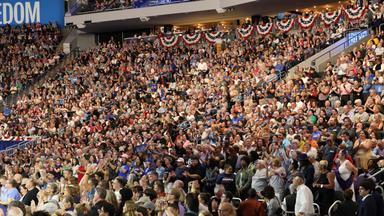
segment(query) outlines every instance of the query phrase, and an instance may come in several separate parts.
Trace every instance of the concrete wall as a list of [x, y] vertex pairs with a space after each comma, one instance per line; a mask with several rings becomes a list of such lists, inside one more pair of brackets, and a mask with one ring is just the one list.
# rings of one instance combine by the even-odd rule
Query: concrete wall
[[68, 53], [75, 48], [79, 48], [81, 50], [96, 47], [96, 38], [95, 34], [87, 33], [83, 32], [79, 30], [73, 29], [70, 34], [66, 37], [63, 43], [64, 52]]
[[110, 11], [106, 11], [98, 13], [83, 14], [79, 15], [69, 16], [65, 17], [65, 23], [71, 23], [75, 25], [79, 26], [83, 25], [85, 21], [90, 21], [94, 23], [113, 21], [118, 19], [122, 20], [138, 18], [143, 17], [153, 17], [157, 16], [175, 14], [196, 12], [200, 11], [213, 10], [220, 8], [220, 0], [202, 0], [200, 1], [195, 1], [176, 4], [164, 5], [153, 7], [137, 8], [120, 10]]
[[91, 48], [96, 47], [96, 38], [95, 34], [87, 33], [79, 31], [78, 30], [77, 45], [81, 50]]

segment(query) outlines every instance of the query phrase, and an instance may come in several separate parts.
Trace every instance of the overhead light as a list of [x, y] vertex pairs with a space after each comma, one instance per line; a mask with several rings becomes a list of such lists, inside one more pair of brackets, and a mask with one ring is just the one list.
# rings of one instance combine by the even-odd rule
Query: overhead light
[[300, 11], [298, 10], [300, 9], [296, 9], [296, 12]]
[[316, 5], [313, 7], [316, 8]]
[[224, 8], [218, 8], [216, 9], [217, 13], [222, 14], [220, 13], [224, 13], [228, 10]]
[[141, 22], [147, 22], [151, 19], [150, 18], [145, 16], [146, 17], [140, 17]]

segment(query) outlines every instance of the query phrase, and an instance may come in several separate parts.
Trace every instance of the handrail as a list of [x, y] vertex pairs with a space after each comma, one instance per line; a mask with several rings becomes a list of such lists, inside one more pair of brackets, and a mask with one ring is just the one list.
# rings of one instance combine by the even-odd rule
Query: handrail
[[[333, 48], [327, 52], [321, 55], [313, 60], [315, 62], [320, 58], [326, 55], [330, 55], [332, 51], [334, 51], [336, 49], [340, 48], [342, 45], [344, 50], [346, 47], [345, 45], [347, 44], [354, 39], [359, 38], [359, 36], [366, 33], [365, 30], [371, 30], [368, 28], [366, 29], [362, 29], [364, 30], [353, 37], [351, 38], [347, 38], [347, 34], [346, 32], [345, 37], [347, 40], [341, 44]], [[347, 46], [348, 48], [348, 45]]]
[[27, 147], [25, 146], [33, 145], [37, 143], [37, 142], [36, 138], [35, 140], [31, 140], [23, 141], [16, 145], [9, 147], [8, 147], [4, 150], [0, 151], [0, 154], [4, 153], [8, 155], [12, 155], [14, 154], [16, 149], [21, 149]]
[[64, 58], [60, 59], [60, 61], [50, 69], [44, 73], [34, 78], [33, 82], [22, 89], [13, 94], [8, 95], [4, 100], [4, 103], [10, 105], [8, 104], [13, 104], [17, 102], [17, 100], [21, 97], [27, 92], [34, 86], [42, 81], [47, 77], [54, 71], [56, 71], [62, 68], [67, 62], [69, 60], [73, 57], [76, 57], [79, 53], [79, 48], [74, 48], [76, 49], [72, 49], [70, 53], [64, 56]]
[[383, 172], [384, 172], [384, 167], [379, 170], [379, 171], [372, 175], [367, 178], [370, 178], [371, 179], [380, 174]]

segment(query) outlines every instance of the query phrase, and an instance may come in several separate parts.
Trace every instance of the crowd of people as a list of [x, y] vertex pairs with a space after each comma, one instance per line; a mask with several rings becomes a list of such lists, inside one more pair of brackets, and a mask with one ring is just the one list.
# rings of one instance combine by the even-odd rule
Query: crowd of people
[[[152, 6], [157, 5], [161, 5], [188, 1], [186, 0], [175, 1], [163, 0], [89, 0], [84, 2], [83, 0], [79, 0], [79, 8], [77, 12], [90, 12], [94, 11], [95, 12], [113, 9], [118, 9], [135, 8]], [[188, 0], [191, 1], [196, 1], [194, 0]]]
[[57, 47], [61, 40], [61, 35], [60, 30], [55, 23], [46, 24], [35, 23], [37, 24], [27, 24], [15, 27], [7, 25], [0, 27], [0, 57], [1, 61], [0, 70], [0, 104], [9, 94], [14, 94], [33, 82], [37, 77], [42, 75], [55, 65], [63, 57], [63, 53]]
[[[247, 40], [234, 39], [219, 50], [207, 43], [163, 49], [158, 43], [140, 40], [120, 44], [112, 41], [101, 44], [96, 48], [85, 50], [52, 78], [34, 88], [13, 106], [9, 115], [0, 114], [0, 136], [3, 140], [10, 137], [39, 136], [38, 143], [25, 149], [19, 149], [12, 155], [0, 154], [0, 214], [12, 216], [27, 215], [127, 216], [136, 215], [218, 215], [223, 216], [262, 215], [275, 216], [286, 212], [296, 215], [326, 215], [334, 201], [341, 200], [334, 215], [384, 216], [382, 193], [375, 188], [384, 180], [382, 175], [370, 176], [384, 165], [384, 97], [384, 61], [384, 32], [373, 34], [369, 41], [349, 52], [342, 53], [335, 64], [329, 63], [323, 74], [314, 68], [298, 68], [293, 79], [277, 79], [281, 73], [294, 66], [329, 43], [332, 33], [321, 26], [308, 31], [253, 37]], [[54, 41], [56, 37], [48, 35], [42, 42]]]

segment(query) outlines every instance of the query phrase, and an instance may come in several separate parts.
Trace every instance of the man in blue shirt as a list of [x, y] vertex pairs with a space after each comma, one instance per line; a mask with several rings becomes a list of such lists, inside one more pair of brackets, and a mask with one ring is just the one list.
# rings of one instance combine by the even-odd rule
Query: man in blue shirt
[[11, 201], [16, 200], [20, 200], [21, 196], [19, 192], [16, 188], [16, 186], [17, 184], [15, 180], [11, 179], [6, 182], [5, 186], [3, 186], [1, 187], [0, 204], [0, 209], [4, 211], [4, 215], [6, 215], [6, 207]]

